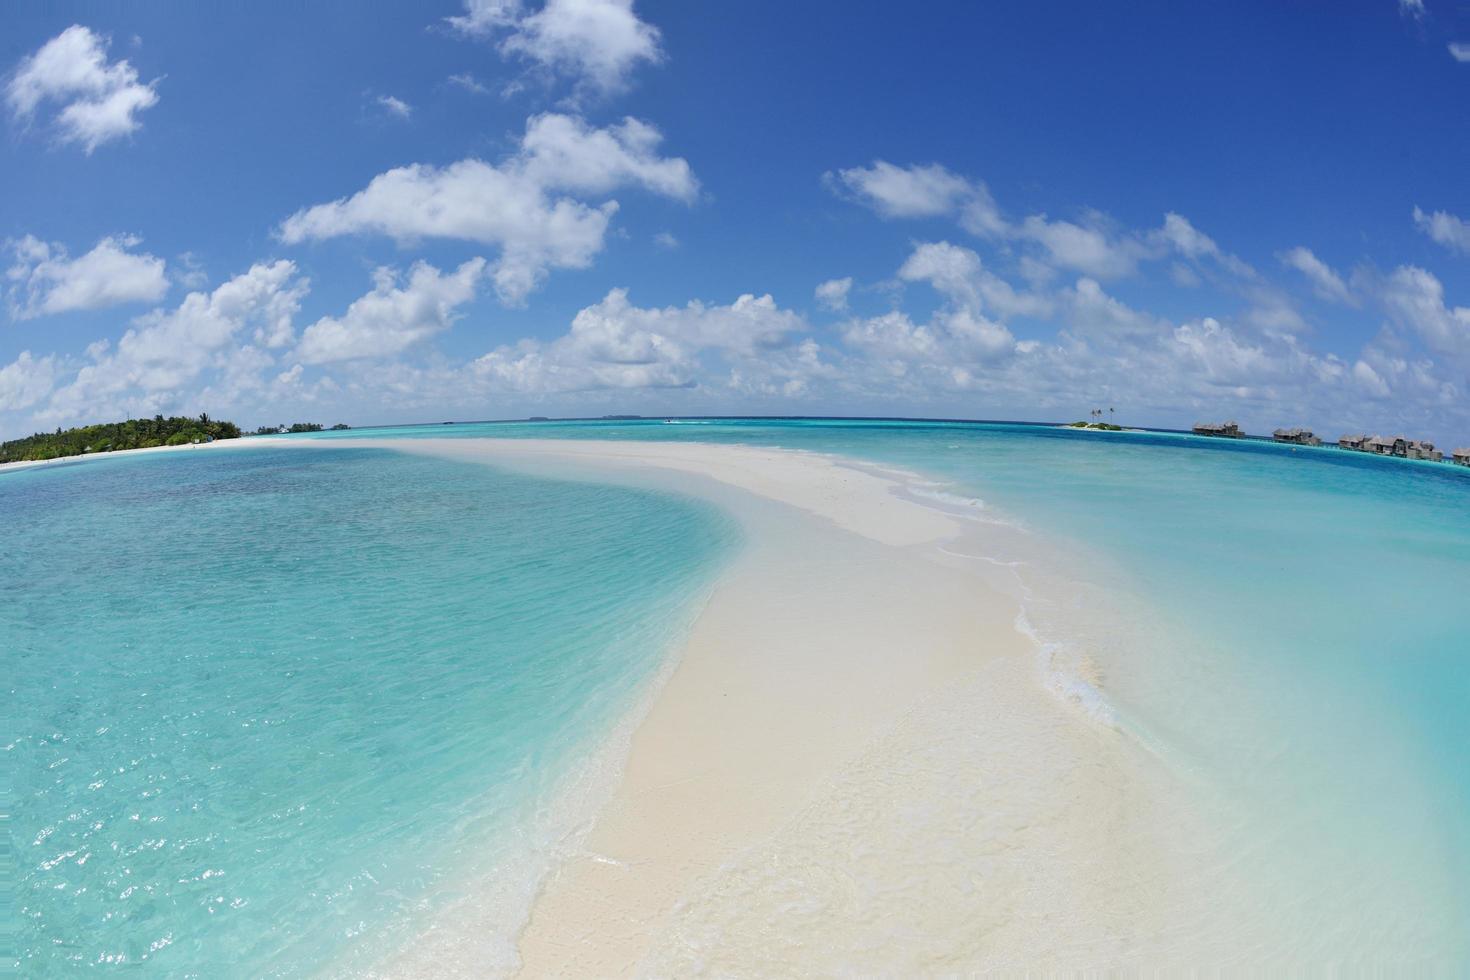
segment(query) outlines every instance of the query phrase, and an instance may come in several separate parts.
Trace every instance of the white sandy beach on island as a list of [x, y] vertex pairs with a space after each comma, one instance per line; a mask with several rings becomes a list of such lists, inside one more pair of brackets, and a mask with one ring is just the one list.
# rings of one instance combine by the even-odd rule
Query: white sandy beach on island
[[[377, 973], [386, 976], [466, 976], [510, 971], [529, 976], [883, 974], [1230, 963], [1241, 937], [1216, 909], [1248, 904], [1221, 868], [1203, 880], [1194, 865], [1198, 813], [1168, 771], [1116, 726], [1056, 692], [1036, 641], [1023, 633], [1014, 570], [983, 560], [992, 526], [919, 503], [893, 474], [806, 452], [706, 444], [455, 439], [260, 441], [253, 444], [386, 448], [500, 465], [547, 475], [657, 488], [709, 500], [739, 519], [746, 542], [711, 594], [645, 714], [633, 719], [625, 760], [591, 818], [561, 839], [525, 921], [505, 924], [506, 907], [463, 900]], [[509, 960], [490, 950], [509, 924], [516, 952]]]
[[19, 460], [0, 463], [0, 473], [53, 466], [75, 464], [80, 462], [113, 457], [193, 451], [237, 443], [236, 439], [205, 443], [148, 447], [83, 454], [78, 456], [67, 456], [44, 460]]

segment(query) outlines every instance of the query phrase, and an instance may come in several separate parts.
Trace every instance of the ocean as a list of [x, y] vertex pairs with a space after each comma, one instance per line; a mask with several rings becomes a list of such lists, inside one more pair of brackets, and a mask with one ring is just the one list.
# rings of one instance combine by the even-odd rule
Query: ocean
[[[739, 536], [717, 513], [680, 497], [523, 477], [491, 468], [357, 448], [322, 453], [263, 449], [106, 460], [0, 475], [0, 501], [12, 538], [0, 565], [7, 598], [0, 620], [18, 710], [7, 742], [21, 963], [37, 974], [154, 957], [164, 971], [287, 975], [369, 963], [450, 898], [469, 861], [490, 874], [544, 845], [550, 807], [584, 756], [646, 690]], [[838, 420], [655, 420], [406, 427], [346, 432], [345, 436], [607, 438], [745, 443], [839, 454], [900, 473], [913, 498], [1001, 529], [985, 559], [1015, 570], [1024, 626], [1043, 644], [1043, 678], [1098, 721], [1128, 733], [1190, 786], [1218, 833], [1198, 843], [1202, 876], [1220, 867], [1253, 884], [1254, 915], [1289, 938], [1280, 961], [1365, 970], [1422, 967], [1456, 974], [1470, 962], [1470, 631], [1470, 471], [1338, 452], [1157, 433], [1094, 433], [1031, 425]], [[1245, 962], [1271, 962], [1275, 951], [1245, 950]]]

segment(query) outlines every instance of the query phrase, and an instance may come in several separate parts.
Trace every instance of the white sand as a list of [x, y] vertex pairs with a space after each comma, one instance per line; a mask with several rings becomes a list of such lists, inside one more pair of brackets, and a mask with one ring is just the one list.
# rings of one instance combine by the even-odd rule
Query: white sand
[[[701, 613], [667, 682], [634, 732], [622, 777], [590, 827], [559, 842], [564, 858], [545, 881], [518, 941], [521, 970], [527, 976], [894, 974], [1228, 962], [1228, 938], [1210, 948], [1209, 900], [1188, 888], [1194, 816], [1150, 757], [1116, 729], [1052, 693], [1035, 644], [1016, 629], [1018, 601], [1005, 568], [985, 563], [987, 527], [920, 505], [887, 476], [809, 453], [691, 444], [445, 439], [332, 441], [494, 463], [556, 476], [657, 487], [711, 500], [740, 519], [748, 541]], [[422, 936], [415, 949], [385, 965], [383, 975], [473, 976], [499, 971], [485, 958], [483, 937], [505, 929], [503, 904], [479, 913], [471, 902]]]
[[208, 443], [162, 446], [93, 453], [75, 456], [60, 457], [47, 460], [23, 460], [0, 463], [0, 472], [78, 463], [82, 461], [122, 456], [193, 451], [239, 443], [235, 438]]

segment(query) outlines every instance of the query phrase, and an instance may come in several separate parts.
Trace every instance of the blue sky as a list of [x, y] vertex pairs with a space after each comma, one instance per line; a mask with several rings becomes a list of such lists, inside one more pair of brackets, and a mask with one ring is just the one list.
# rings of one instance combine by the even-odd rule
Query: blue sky
[[930, 415], [1070, 420], [1105, 405], [1123, 422], [1164, 426], [1235, 417], [1254, 430], [1304, 423], [1333, 438], [1345, 430], [1403, 431], [1458, 445], [1470, 442], [1470, 15], [1458, 2], [932, 5], [901, 12], [887, 5], [479, 0], [375, 7], [370, 17], [342, 4], [8, 4], [0, 37], [5, 137], [1, 142], [0, 436], [135, 414], [208, 411], [249, 425], [299, 420], [375, 422], [622, 412]]

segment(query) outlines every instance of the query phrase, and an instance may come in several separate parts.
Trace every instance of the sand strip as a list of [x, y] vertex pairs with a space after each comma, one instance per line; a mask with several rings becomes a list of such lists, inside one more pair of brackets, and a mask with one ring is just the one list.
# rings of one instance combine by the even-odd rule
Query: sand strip
[[[748, 541], [701, 613], [671, 675], [634, 734], [622, 780], [589, 829], [566, 843], [567, 856], [548, 877], [519, 938], [520, 971], [527, 976], [737, 975], [934, 972], [1012, 967], [1098, 967], [1130, 962], [1138, 935], [1157, 935], [1177, 872], [1160, 856], [1180, 849], [1157, 809], [1159, 775], [1121, 733], [1048, 694], [1034, 642], [1017, 632], [1017, 596], [1002, 587], [1007, 570], [952, 556], [984, 554], [984, 527], [905, 499], [895, 479], [812, 453], [696, 444], [454, 439], [332, 440], [332, 445], [384, 448], [492, 463], [552, 476], [653, 487], [710, 500], [739, 519]], [[478, 935], [505, 927], [459, 910], [383, 970], [384, 975], [485, 975]]]

